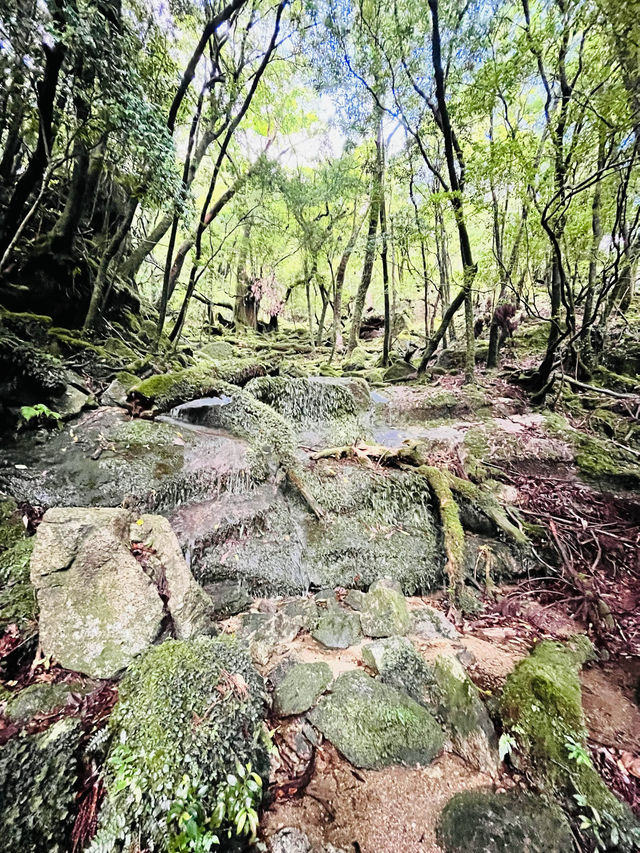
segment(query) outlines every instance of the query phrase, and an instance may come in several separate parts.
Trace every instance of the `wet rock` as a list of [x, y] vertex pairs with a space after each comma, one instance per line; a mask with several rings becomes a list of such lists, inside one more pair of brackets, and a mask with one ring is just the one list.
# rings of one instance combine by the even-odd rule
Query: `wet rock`
[[244, 587], [238, 581], [226, 581], [222, 580], [207, 585], [203, 588], [210, 597], [212, 601], [214, 613], [217, 619], [222, 619], [241, 612], [251, 605], [253, 600]]
[[274, 685], [274, 710], [278, 716], [283, 717], [304, 713], [310, 709], [332, 681], [332, 671], [326, 662], [301, 663], [288, 661], [286, 665], [270, 675], [270, 679]]
[[361, 639], [360, 618], [357, 613], [353, 613], [336, 607], [332, 607], [319, 618], [316, 626], [312, 633], [312, 637], [327, 648], [336, 649], [343, 649], [358, 643]]
[[344, 673], [334, 682], [331, 693], [321, 697], [310, 716], [312, 722], [352, 764], [358, 767], [376, 769], [393, 764], [428, 764], [444, 745], [444, 736], [438, 723], [428, 711], [408, 696], [360, 671], [353, 670]]
[[[220, 786], [239, 764], [244, 767], [251, 762], [252, 770], [264, 778], [268, 775], [268, 754], [263, 726], [266, 709], [263, 681], [254, 668], [247, 651], [240, 642], [227, 636], [201, 637], [188, 641], [170, 640], [150, 649], [131, 666], [119, 687], [119, 699], [108, 724], [111, 744], [105, 772], [106, 799], [100, 813], [99, 831], [90, 848], [94, 851], [126, 849], [132, 837], [141, 849], [152, 849], [161, 853], [167, 850], [167, 811], [176, 798], [185, 773], [193, 779], [208, 781], [206, 787], [198, 792], [200, 804], [206, 814], [212, 814]], [[122, 761], [126, 761], [128, 784], [123, 794], [121, 783]]]
[[[93, 399], [91, 395], [80, 390], [72, 384], [68, 384], [63, 392], [60, 396], [53, 399], [50, 408], [57, 412], [65, 420], [77, 416]], [[92, 403], [95, 407], [95, 402]]]
[[17, 500], [43, 506], [129, 506], [144, 511], [172, 508], [186, 501], [202, 500], [220, 491], [246, 491], [261, 475], [262, 469], [250, 454], [248, 442], [224, 433], [190, 427], [182, 424], [129, 420], [122, 410], [112, 407], [104, 407], [93, 412], [83, 414], [72, 426], [52, 433], [44, 444], [38, 444], [35, 435], [25, 436], [18, 445], [8, 448], [5, 454], [8, 465], [0, 470], [0, 488]]
[[[55, 508], [47, 511], [38, 529], [31, 561], [31, 580], [36, 589], [40, 613], [40, 644], [45, 655], [50, 655], [65, 668], [99, 678], [112, 678], [128, 666], [134, 657], [156, 641], [164, 629], [173, 630], [180, 637], [189, 637], [212, 629], [212, 611], [210, 599], [194, 581], [183, 559], [176, 539], [166, 519], [155, 516], [145, 516], [136, 522], [126, 509]], [[139, 546], [140, 562], [131, 553], [132, 540]]]
[[5, 713], [8, 719], [21, 724], [26, 723], [38, 714], [49, 714], [64, 707], [72, 694], [82, 689], [82, 685], [75, 685], [63, 682], [58, 684], [42, 683], [33, 684], [23, 689], [8, 702]]
[[423, 639], [436, 639], [440, 638], [455, 639], [461, 636], [454, 625], [438, 610], [432, 607], [426, 605], [412, 611], [413, 622], [411, 633], [416, 635]]
[[411, 624], [411, 618], [404, 596], [395, 589], [385, 586], [379, 585], [368, 592], [364, 599], [360, 616], [362, 631], [366, 636], [375, 637], [388, 637], [394, 635], [404, 635], [409, 631]]
[[447, 803], [441, 815], [438, 827], [438, 840], [447, 853], [537, 853], [571, 853], [574, 849], [574, 841], [569, 823], [558, 806], [549, 803], [537, 796], [520, 794], [495, 794], [490, 791], [468, 791], [457, 794]]
[[138, 379], [135, 375], [127, 372], [119, 372], [107, 387], [101, 396], [100, 401], [103, 406], [114, 406], [124, 408], [126, 405], [127, 395], [130, 389], [137, 383]]
[[64, 853], [71, 849], [70, 835], [74, 817], [74, 804], [79, 772], [78, 751], [82, 735], [79, 723], [71, 718], [66, 718], [55, 723], [41, 734], [12, 738], [0, 751], [0, 824], [2, 828], [2, 846], [4, 850], [25, 853]]

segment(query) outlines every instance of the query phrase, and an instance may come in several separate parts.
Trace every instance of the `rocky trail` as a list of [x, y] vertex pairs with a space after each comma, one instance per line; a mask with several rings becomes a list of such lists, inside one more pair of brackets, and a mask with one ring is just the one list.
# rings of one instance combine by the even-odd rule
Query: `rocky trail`
[[[16, 792], [0, 808], [18, 850], [146, 850], [181, 823], [159, 825], [154, 816], [175, 800], [191, 815], [195, 787], [240, 771], [265, 793], [256, 848], [277, 853], [513, 851], [636, 850], [640, 794], [639, 621], [640, 465], [566, 414], [532, 411], [510, 383], [493, 375], [465, 387], [460, 376], [435, 373], [428, 381], [370, 385], [358, 376], [255, 376], [236, 384], [214, 379], [199, 396], [187, 369], [175, 389], [170, 376], [144, 380], [124, 398], [109, 397], [52, 433], [28, 432], [3, 451], [0, 484], [3, 494], [0, 614], [1, 659], [0, 784]], [[34, 847], [34, 827], [20, 809], [24, 800], [45, 811], [46, 847]]]

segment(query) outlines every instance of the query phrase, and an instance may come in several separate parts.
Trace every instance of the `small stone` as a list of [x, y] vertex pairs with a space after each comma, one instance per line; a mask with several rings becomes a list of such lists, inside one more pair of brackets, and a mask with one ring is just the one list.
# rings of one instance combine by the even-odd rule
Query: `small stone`
[[311, 847], [309, 840], [306, 834], [297, 828], [289, 827], [285, 827], [277, 832], [269, 841], [269, 847], [270, 853], [310, 853]]
[[320, 698], [316, 707], [310, 714], [310, 720], [355, 767], [377, 769], [394, 764], [418, 765], [430, 763], [444, 746], [444, 735], [436, 719], [413, 699], [359, 670], [351, 670], [340, 675], [333, 685], [331, 692]]
[[383, 577], [374, 581], [369, 588], [369, 592], [373, 592], [379, 589], [390, 589], [395, 591], [401, 595], [403, 595], [403, 590], [400, 583], [392, 578], [388, 577]]
[[280, 672], [271, 676], [275, 683], [274, 696], [274, 709], [277, 715], [283, 717], [304, 713], [312, 707], [318, 698], [332, 681], [332, 672], [327, 662], [311, 662], [309, 663], [295, 663], [286, 667]]
[[264, 613], [247, 613], [243, 615], [240, 636], [249, 637], [249, 648], [254, 663], [260, 666], [265, 666], [279, 645], [291, 642], [297, 635], [301, 628], [300, 620], [287, 616], [283, 611], [278, 611], [274, 614]]
[[467, 791], [455, 795], [447, 804], [441, 814], [437, 831], [439, 841], [447, 853], [484, 853], [489, 850], [513, 853], [571, 853], [575, 848], [571, 829], [567, 820], [559, 807], [533, 795], [510, 793], [494, 793], [490, 791]]
[[38, 714], [49, 714], [65, 706], [70, 695], [75, 691], [77, 686], [66, 683], [53, 684], [45, 683], [31, 685], [23, 689], [9, 701], [5, 712], [8, 719], [18, 723], [26, 723]]
[[315, 600], [311, 598], [302, 598], [287, 602], [282, 607], [283, 612], [289, 617], [295, 620], [300, 620], [301, 627], [305, 630], [312, 630], [317, 623], [319, 611]]
[[429, 606], [425, 606], [412, 611], [413, 621], [412, 633], [424, 639], [437, 639], [442, 638], [455, 639], [461, 636], [455, 627], [441, 612], [434, 608]]
[[356, 611], [361, 611], [364, 603], [365, 593], [359, 590], [350, 589], [344, 599], [344, 603], [352, 609]]
[[404, 596], [395, 590], [384, 586], [377, 586], [364, 597], [363, 607], [360, 615], [362, 631], [366, 635], [372, 637], [386, 637], [406, 634], [411, 626], [411, 617]]
[[312, 631], [312, 637], [326, 647], [334, 649], [343, 649], [355, 644], [361, 639], [360, 620], [358, 614], [339, 609], [331, 609], [319, 618], [316, 628]]
[[235, 615], [243, 611], [251, 604], [253, 600], [246, 590], [241, 584], [234, 580], [224, 580], [209, 584], [204, 587], [205, 592], [211, 597], [216, 618], [220, 619]]

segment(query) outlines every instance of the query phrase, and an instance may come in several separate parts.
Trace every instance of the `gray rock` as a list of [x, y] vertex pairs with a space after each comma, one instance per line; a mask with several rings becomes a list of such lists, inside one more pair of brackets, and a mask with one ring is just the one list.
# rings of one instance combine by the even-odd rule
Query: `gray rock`
[[487, 791], [468, 791], [457, 794], [447, 803], [440, 817], [437, 829], [438, 841], [447, 853], [484, 853], [496, 851], [508, 851], [512, 853], [570, 853], [575, 849], [571, 829], [566, 818], [558, 806], [533, 795], [511, 793], [497, 794]]
[[260, 613], [249, 613], [243, 614], [240, 636], [249, 638], [249, 650], [255, 664], [262, 666], [266, 665], [278, 646], [292, 641], [297, 635], [303, 626], [303, 619], [289, 616], [282, 611], [278, 611], [274, 614]]
[[51, 408], [59, 413], [64, 420], [77, 416], [85, 407], [90, 401], [91, 395], [83, 392], [71, 384], [68, 384], [63, 393], [52, 401]]
[[204, 589], [211, 599], [213, 604], [213, 608], [216, 618], [225, 618], [232, 615], [238, 614], [250, 606], [253, 600], [241, 583], [234, 580], [223, 580], [206, 585]]
[[395, 635], [404, 635], [409, 631], [411, 624], [411, 617], [404, 596], [392, 588], [380, 585], [368, 592], [364, 598], [362, 610], [360, 615], [362, 630], [365, 635], [372, 637], [387, 637]]
[[319, 618], [316, 628], [312, 632], [313, 638], [327, 648], [338, 649], [343, 649], [355, 644], [361, 639], [360, 620], [359, 614], [336, 608], [331, 608]]
[[274, 684], [274, 709], [277, 715], [283, 717], [304, 713], [312, 707], [331, 682], [333, 677], [330, 667], [326, 662], [295, 663], [289, 664], [270, 676]]
[[311, 846], [307, 835], [299, 829], [292, 827], [285, 827], [272, 836], [269, 841], [269, 847], [270, 853], [311, 853]]
[[316, 626], [319, 615], [319, 610], [315, 600], [310, 598], [302, 598], [287, 602], [282, 607], [282, 611], [289, 617], [296, 620], [300, 620], [301, 626], [304, 630], [311, 630]]
[[406, 693], [430, 711], [445, 727], [449, 733], [455, 751], [470, 764], [483, 772], [494, 773], [498, 763], [495, 732], [487, 711], [475, 686], [469, 678], [460, 662], [453, 656], [439, 655], [433, 665], [425, 661], [406, 637], [389, 637], [364, 646], [362, 652], [363, 661], [382, 677], [384, 682]]
[[372, 583], [369, 588], [369, 592], [373, 592], [379, 589], [388, 589], [396, 591], [398, 594], [403, 595], [403, 590], [401, 585], [398, 581], [388, 577], [381, 577]]
[[[64, 667], [97, 678], [113, 678], [127, 667], [136, 656], [159, 638], [168, 612], [178, 637], [189, 637], [211, 628], [210, 601], [192, 578], [166, 518], [145, 515], [137, 525], [128, 511], [120, 509], [86, 508], [55, 508], [47, 511], [38, 529], [31, 561], [31, 581], [35, 587], [40, 611], [40, 642], [44, 655], [50, 655]], [[147, 572], [131, 552], [131, 539], [149, 546]], [[159, 589], [163, 590], [167, 603], [165, 608]]]
[[309, 717], [312, 722], [352, 764], [358, 767], [376, 769], [393, 764], [428, 764], [444, 746], [444, 735], [435, 718], [423, 707], [406, 695], [359, 670], [344, 672], [334, 683], [331, 692], [321, 698]]
[[364, 603], [365, 592], [364, 594], [361, 590], [350, 589], [344, 599], [344, 603], [352, 609], [356, 611], [361, 611]]
[[76, 690], [76, 686], [66, 683], [53, 684], [47, 683], [36, 683], [23, 689], [8, 702], [5, 713], [9, 720], [19, 723], [26, 723], [38, 714], [49, 714], [64, 707], [67, 703], [68, 699]]
[[170, 615], [173, 628], [173, 633], [176, 639], [190, 639], [199, 635], [217, 633], [214, 623], [215, 613], [212, 601], [205, 591], [194, 579], [185, 561], [177, 538], [168, 520], [164, 516], [144, 514], [130, 525], [130, 542], [142, 544], [151, 551], [146, 563], [145, 570], [152, 578], [157, 587], [166, 597], [166, 607]]
[[442, 638], [455, 639], [461, 636], [454, 625], [439, 611], [432, 607], [426, 605], [412, 611], [413, 623], [411, 633], [416, 635], [424, 639], [438, 639]]
[[102, 394], [100, 400], [102, 405], [108, 406], [125, 407], [129, 390], [140, 380], [133, 374], [125, 372], [120, 372], [110, 383]]

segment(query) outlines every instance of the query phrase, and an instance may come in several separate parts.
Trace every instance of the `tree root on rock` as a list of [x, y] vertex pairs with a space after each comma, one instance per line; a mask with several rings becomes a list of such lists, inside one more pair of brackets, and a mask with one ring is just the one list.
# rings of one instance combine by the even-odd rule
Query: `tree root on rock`
[[446, 568], [452, 600], [459, 601], [464, 588], [464, 559], [465, 543], [458, 505], [454, 493], [471, 504], [490, 519], [497, 527], [518, 544], [522, 545], [529, 541], [526, 535], [509, 517], [507, 509], [501, 505], [492, 493], [485, 488], [455, 475], [445, 469], [428, 464], [424, 445], [419, 442], [407, 442], [398, 448], [390, 448], [380, 445], [370, 445], [360, 442], [356, 444], [324, 449], [313, 454], [312, 459], [343, 458], [354, 459], [365, 465], [373, 466], [374, 460], [379, 464], [412, 471], [425, 477], [436, 500], [443, 531], [445, 551], [447, 558]]

